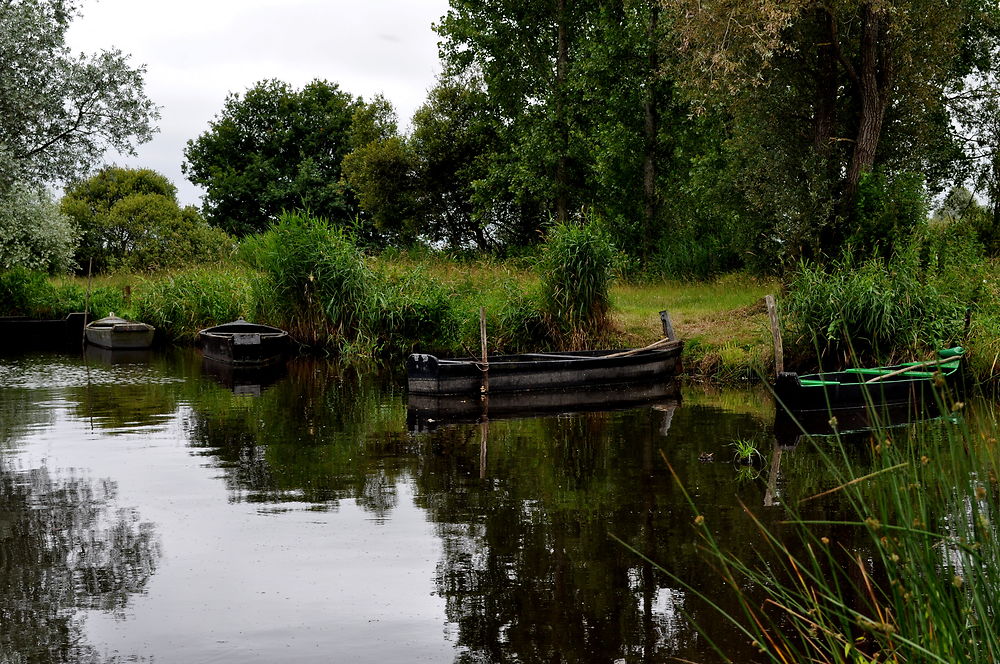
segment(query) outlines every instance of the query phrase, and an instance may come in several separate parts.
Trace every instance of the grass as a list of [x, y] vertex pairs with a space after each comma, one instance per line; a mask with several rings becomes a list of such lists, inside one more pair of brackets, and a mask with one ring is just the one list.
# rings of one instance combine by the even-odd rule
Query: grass
[[684, 362], [688, 372], [703, 376], [712, 376], [725, 382], [737, 380], [752, 380], [773, 365], [773, 348], [763, 296], [780, 292], [780, 283], [775, 279], [757, 279], [741, 273], [732, 273], [709, 282], [676, 282], [629, 284], [618, 284], [612, 287], [611, 298], [615, 325], [621, 332], [624, 345], [641, 345], [662, 337], [662, 330], [658, 312], [663, 309], [669, 311], [676, 334], [686, 341]]

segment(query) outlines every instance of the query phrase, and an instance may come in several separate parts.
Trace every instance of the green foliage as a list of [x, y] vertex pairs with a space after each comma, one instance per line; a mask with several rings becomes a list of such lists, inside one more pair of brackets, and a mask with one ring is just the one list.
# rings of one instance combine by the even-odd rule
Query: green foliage
[[50, 272], [66, 272], [74, 266], [73, 255], [79, 240], [79, 232], [67, 215], [61, 213], [46, 191], [32, 188], [22, 184], [16, 184], [7, 190], [0, 188], [0, 270], [19, 267]]
[[192, 342], [197, 339], [197, 332], [201, 329], [240, 318], [251, 319], [254, 308], [254, 286], [257, 276], [249, 271], [229, 267], [225, 269], [213, 269], [197, 268], [177, 273], [168, 277], [148, 278], [135, 289], [133, 307], [136, 318], [153, 325], [170, 339]]
[[[388, 138], [372, 141], [357, 148], [345, 157], [343, 163], [344, 177], [358, 196], [359, 205], [374, 226], [374, 230], [381, 240], [396, 244], [412, 243], [419, 232], [416, 215], [416, 201], [417, 195], [413, 173], [415, 169], [414, 157], [405, 140], [397, 135]], [[364, 238], [374, 245], [375, 238]]]
[[879, 259], [860, 261], [844, 258], [824, 268], [812, 263], [802, 263], [794, 275], [782, 304], [782, 313], [789, 350], [801, 357], [811, 357], [818, 350], [821, 356], [836, 363], [842, 362], [852, 354], [881, 360], [952, 345], [962, 341], [967, 310], [982, 297], [982, 279], [975, 276], [984, 268], [967, 236], [929, 232], [915, 237], [908, 250], [887, 262]]
[[176, 199], [176, 189], [165, 176], [148, 169], [131, 169], [108, 167], [97, 174], [70, 187], [61, 202], [61, 210], [72, 219], [82, 231], [83, 238], [76, 257], [79, 269], [86, 270], [92, 263], [94, 273], [115, 269], [134, 271], [152, 271], [198, 263], [215, 262], [232, 251], [232, 240], [223, 232], [208, 225], [193, 207], [180, 208]]
[[383, 352], [405, 354], [418, 348], [425, 351], [434, 350], [453, 351], [460, 346], [461, 316], [449, 291], [444, 285], [429, 276], [424, 269], [417, 268], [402, 276], [383, 277], [373, 291], [373, 320], [370, 334], [377, 342]]
[[134, 154], [134, 142], [143, 143], [151, 138], [159, 112], [143, 91], [144, 67], [132, 67], [120, 51], [108, 50], [93, 54], [74, 54], [66, 44], [66, 34], [73, 19], [78, 15], [80, 2], [73, 0], [10, 0], [0, 4], [0, 117], [0, 192], [18, 181], [36, 183], [72, 178], [89, 170], [92, 164], [99, 162], [109, 146], [125, 154]]
[[861, 176], [856, 203], [856, 216], [853, 232], [848, 239], [848, 245], [870, 247], [873, 253], [883, 257], [891, 256], [905, 244], [915, 229], [924, 224], [928, 210], [923, 178], [920, 174], [903, 172], [890, 178], [880, 171], [865, 173]]
[[91, 290], [89, 301], [84, 287], [75, 283], [55, 284], [42, 273], [19, 267], [0, 273], [0, 316], [25, 316], [37, 318], [61, 318], [72, 312], [82, 312], [86, 308], [93, 316], [104, 317], [112, 311], [122, 313], [126, 311], [125, 297], [121, 290], [112, 286], [95, 287]]
[[614, 246], [598, 222], [590, 221], [585, 223], [556, 224], [548, 232], [540, 263], [543, 308], [554, 328], [566, 335], [603, 329], [607, 324], [607, 316], [610, 305], [609, 293], [617, 256]]
[[707, 280], [734, 269], [740, 265], [739, 257], [727, 246], [726, 239], [714, 234], [707, 234], [697, 237], [686, 234], [671, 235], [667, 234], [661, 240], [651, 260], [647, 270], [651, 274], [667, 279], [696, 280]]
[[341, 179], [341, 162], [352, 147], [351, 126], [360, 102], [333, 83], [316, 79], [298, 91], [282, 81], [266, 80], [258, 83], [241, 95], [233, 93], [228, 96], [220, 113], [210, 124], [210, 129], [186, 144], [183, 170], [192, 183], [205, 188], [203, 212], [211, 224], [238, 236], [264, 231], [285, 210], [308, 209], [320, 216], [341, 224], [354, 220], [357, 210], [355, 199]]
[[249, 243], [243, 253], [251, 264], [267, 273], [268, 281], [258, 283], [257, 300], [262, 312], [303, 342], [310, 345], [329, 345], [353, 340], [363, 331], [370, 318], [372, 279], [361, 252], [350, 237], [324, 220], [306, 213], [286, 211], [271, 229]]

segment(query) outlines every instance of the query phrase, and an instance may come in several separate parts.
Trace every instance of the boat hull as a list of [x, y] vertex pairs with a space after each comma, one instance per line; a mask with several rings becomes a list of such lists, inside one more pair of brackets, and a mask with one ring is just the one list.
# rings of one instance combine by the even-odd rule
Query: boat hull
[[141, 323], [130, 323], [122, 325], [116, 325], [109, 327], [98, 328], [91, 326], [85, 327], [85, 335], [88, 343], [110, 350], [126, 350], [145, 349], [151, 347], [154, 339], [155, 329], [151, 326]]
[[775, 383], [775, 394], [779, 407], [792, 411], [827, 411], [839, 409], [851, 409], [898, 404], [931, 402], [945, 390], [960, 387], [961, 377], [958, 359], [937, 370], [907, 372], [871, 383], [874, 371], [887, 373], [907, 367], [899, 365], [870, 370], [858, 369], [801, 376], [788, 372], [780, 374]]
[[281, 361], [287, 353], [289, 338], [287, 332], [273, 327], [248, 323], [244, 320], [226, 324], [199, 331], [199, 342], [204, 357], [210, 360], [241, 367], [261, 367]]
[[[681, 372], [682, 342], [678, 341], [666, 347], [615, 357], [620, 351], [581, 351], [562, 353], [545, 353], [490, 357], [487, 375], [488, 391], [491, 395], [498, 393], [540, 391], [669, 380]], [[407, 359], [408, 389], [411, 394], [428, 394], [437, 395], [481, 393], [485, 387], [483, 364], [474, 359], [440, 359], [432, 355], [414, 354]]]

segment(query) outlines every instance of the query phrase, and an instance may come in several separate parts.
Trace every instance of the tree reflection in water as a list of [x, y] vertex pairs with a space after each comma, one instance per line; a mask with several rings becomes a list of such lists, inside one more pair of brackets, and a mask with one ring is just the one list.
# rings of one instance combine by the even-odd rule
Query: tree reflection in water
[[108, 480], [94, 481], [79, 476], [53, 477], [45, 467], [19, 471], [0, 459], [0, 663], [94, 662], [115, 660], [103, 656], [83, 641], [82, 610], [100, 610], [122, 615], [130, 596], [143, 590], [154, 571], [160, 555], [158, 543], [151, 524], [141, 522], [135, 511], [114, 506], [116, 486]]

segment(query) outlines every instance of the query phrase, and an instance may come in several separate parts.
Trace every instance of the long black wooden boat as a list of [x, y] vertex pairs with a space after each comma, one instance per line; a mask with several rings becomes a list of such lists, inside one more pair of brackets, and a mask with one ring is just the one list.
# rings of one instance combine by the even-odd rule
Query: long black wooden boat
[[84, 327], [88, 319], [87, 315], [81, 311], [68, 314], [65, 319], [34, 319], [26, 317], [0, 317], [0, 353], [15, 352], [26, 350], [47, 350], [66, 349], [74, 346], [78, 347], [82, 344]]
[[840, 371], [801, 375], [791, 372], [781, 372], [775, 383], [775, 395], [779, 407], [794, 411], [826, 411], [845, 408], [881, 407], [888, 404], [919, 403], [932, 400], [935, 389], [958, 386], [964, 349], [957, 347], [939, 351], [937, 360], [927, 362], [914, 362], [874, 368], [851, 368]]
[[455, 395], [479, 394], [488, 383], [488, 393], [520, 392], [635, 383], [658, 380], [667, 381], [680, 373], [683, 341], [673, 341], [652, 349], [628, 351], [604, 350], [489, 356], [488, 365], [476, 358], [440, 359], [430, 354], [412, 354], [407, 360], [408, 387], [411, 394]]
[[289, 342], [289, 337], [286, 331], [274, 327], [251, 323], [240, 319], [229, 323], [204, 329], [199, 332], [199, 341], [204, 357], [215, 361], [238, 366], [263, 366], [281, 360], [287, 351]]

